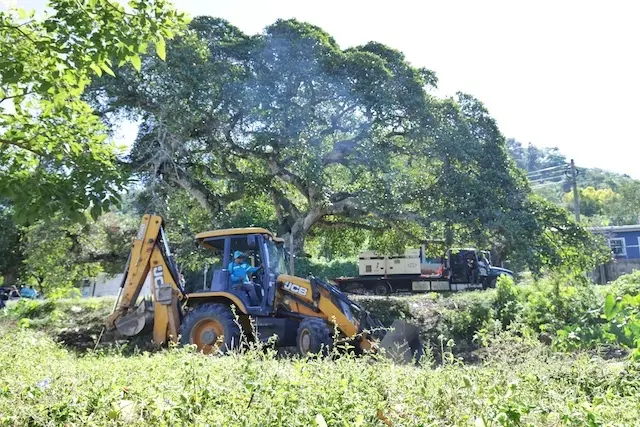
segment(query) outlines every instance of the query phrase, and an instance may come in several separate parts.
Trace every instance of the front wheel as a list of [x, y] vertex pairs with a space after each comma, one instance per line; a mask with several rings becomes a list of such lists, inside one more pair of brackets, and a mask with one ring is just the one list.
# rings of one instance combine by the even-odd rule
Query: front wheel
[[487, 278], [488, 286], [488, 288], [496, 288], [497, 278], [498, 277]]
[[297, 333], [297, 346], [299, 354], [304, 357], [310, 354], [318, 354], [327, 355], [333, 345], [332, 330], [324, 319], [318, 318], [306, 318], [300, 322]]
[[180, 329], [181, 339], [181, 344], [195, 344], [199, 350], [206, 354], [217, 353], [225, 353], [238, 347], [240, 343], [240, 328], [230, 307], [226, 304], [214, 303], [201, 304], [185, 317]]

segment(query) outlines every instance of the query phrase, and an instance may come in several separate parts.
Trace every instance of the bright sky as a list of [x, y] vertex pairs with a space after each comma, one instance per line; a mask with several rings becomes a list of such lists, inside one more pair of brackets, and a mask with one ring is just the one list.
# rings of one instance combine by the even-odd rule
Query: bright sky
[[[638, 55], [640, 1], [540, 0], [533, 1], [493, 0], [390, 1], [334, 0], [312, 1], [289, 0], [176, 0], [176, 6], [192, 15], [211, 15], [225, 18], [247, 33], [256, 33], [279, 18], [296, 18], [319, 26], [332, 35], [343, 48], [375, 40], [402, 51], [414, 65], [427, 67], [437, 73], [440, 95], [451, 95], [458, 91], [470, 93], [484, 102], [505, 136], [540, 146], [557, 146], [580, 167], [599, 167], [640, 178], [640, 138], [635, 124], [640, 115], [640, 59]], [[41, 9], [45, 0], [16, 0], [20, 7]], [[132, 127], [123, 131], [130, 135]]]

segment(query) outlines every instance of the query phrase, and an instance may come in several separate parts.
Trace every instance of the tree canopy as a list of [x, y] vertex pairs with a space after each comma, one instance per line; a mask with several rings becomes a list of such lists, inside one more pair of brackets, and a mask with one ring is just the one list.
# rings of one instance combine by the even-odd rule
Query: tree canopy
[[0, 12], [0, 165], [0, 197], [7, 198], [17, 221], [28, 221], [60, 213], [78, 220], [84, 219], [84, 209], [91, 208], [95, 218], [104, 206], [110, 206], [126, 181], [126, 176], [118, 163], [116, 146], [107, 140], [108, 132], [88, 104], [80, 98], [93, 76], [114, 75], [114, 69], [130, 62], [135, 69], [140, 70], [140, 57], [152, 43], [160, 59], [165, 57], [165, 41], [181, 31], [184, 23], [183, 15], [176, 12], [166, 0], [132, 0], [127, 7], [110, 0], [50, 0], [52, 14], [41, 20], [21, 9], [12, 9]]
[[377, 248], [399, 248], [431, 236], [446, 236], [448, 240], [486, 245], [497, 244], [508, 254], [523, 253], [532, 265], [551, 261], [554, 249], [543, 245], [546, 252], [531, 255], [532, 240], [524, 243], [518, 233], [524, 230], [534, 239], [552, 239], [544, 233], [558, 224], [537, 221], [539, 212], [554, 211], [545, 219], [560, 222], [558, 232], [562, 232], [566, 217], [532, 196], [525, 177], [509, 157], [504, 138], [480, 101], [466, 94], [441, 100], [430, 93], [438, 81], [432, 71], [413, 67], [400, 52], [375, 42], [342, 50], [330, 35], [315, 26], [293, 20], [279, 20], [254, 37], [244, 34], [225, 20], [199, 16], [192, 21], [189, 32], [168, 44], [166, 63], [151, 55], [142, 56], [141, 74], [126, 68], [118, 70], [115, 78], [96, 81], [89, 94], [93, 106], [108, 120], [119, 120], [124, 116], [142, 121], [129, 163], [147, 186], [169, 195], [181, 190], [197, 201], [213, 225], [239, 217], [229, 212], [240, 206], [261, 206], [263, 217], [269, 217], [280, 236], [293, 236], [295, 252], [302, 250], [306, 238], [316, 236], [341, 241], [349, 229]]

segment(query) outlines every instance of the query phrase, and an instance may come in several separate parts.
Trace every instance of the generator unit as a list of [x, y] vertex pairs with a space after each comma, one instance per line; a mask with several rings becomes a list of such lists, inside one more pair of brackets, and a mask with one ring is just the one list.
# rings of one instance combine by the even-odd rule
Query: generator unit
[[380, 276], [421, 274], [421, 249], [419, 248], [405, 250], [404, 254], [390, 256], [382, 255], [372, 251], [365, 251], [360, 253], [358, 262], [359, 266], [359, 274], [362, 276]]

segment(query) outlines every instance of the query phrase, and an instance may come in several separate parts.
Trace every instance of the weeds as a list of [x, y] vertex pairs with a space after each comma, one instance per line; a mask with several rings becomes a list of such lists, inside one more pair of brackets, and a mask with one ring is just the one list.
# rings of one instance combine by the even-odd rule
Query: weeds
[[331, 360], [314, 357], [306, 359], [278, 359], [273, 354], [257, 351], [214, 357], [199, 355], [190, 348], [175, 348], [127, 357], [117, 352], [88, 352], [84, 357], [68, 352], [42, 333], [30, 330], [1, 330], [0, 350], [12, 368], [0, 371], [0, 425], [120, 425], [303, 426], [316, 425], [320, 417], [327, 426], [376, 425], [412, 426], [427, 425], [474, 425], [497, 426], [537, 425], [633, 425], [638, 418], [637, 392], [640, 387], [637, 365], [632, 362], [614, 364], [590, 357], [567, 358], [556, 356], [541, 357], [539, 346], [516, 362], [497, 362], [481, 367], [449, 363], [437, 369], [396, 366], [381, 360], [371, 364], [369, 358], [346, 356]]

